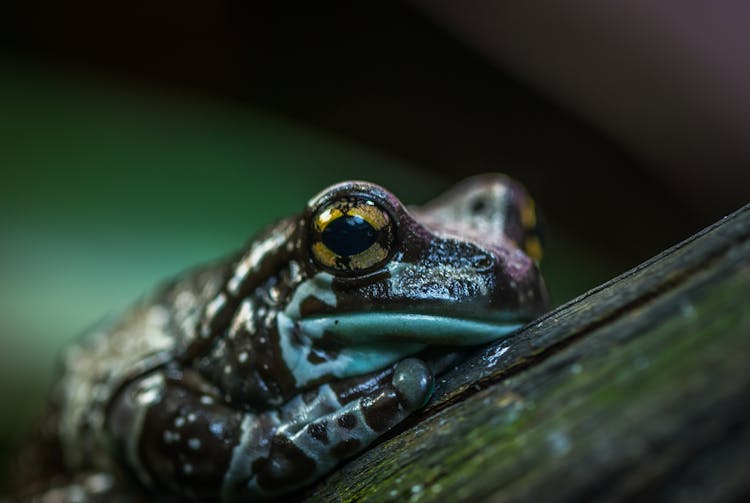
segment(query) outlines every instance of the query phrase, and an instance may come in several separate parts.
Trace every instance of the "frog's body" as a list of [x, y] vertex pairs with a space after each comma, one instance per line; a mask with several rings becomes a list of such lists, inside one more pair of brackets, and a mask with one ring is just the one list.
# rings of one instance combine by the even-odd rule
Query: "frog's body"
[[[434, 374], [446, 359], [426, 355], [427, 348], [475, 345], [499, 338], [547, 309], [547, 294], [532, 255], [538, 252], [533, 204], [520, 185], [499, 174], [472, 179], [422, 208], [408, 210], [388, 191], [366, 182], [347, 182], [333, 186], [312, 199], [302, 215], [280, 221], [257, 236], [242, 253], [225, 262], [201, 268], [165, 286], [113, 324], [96, 331], [65, 353], [63, 376], [56, 389], [40, 443], [26, 453], [25, 465], [34, 465], [37, 478], [25, 483], [25, 490], [53, 499], [132, 497], [149, 493], [192, 499], [244, 501], [281, 494], [315, 480], [345, 458], [358, 452], [430, 399]], [[45, 465], [56, 466], [54, 476], [43, 474]]]

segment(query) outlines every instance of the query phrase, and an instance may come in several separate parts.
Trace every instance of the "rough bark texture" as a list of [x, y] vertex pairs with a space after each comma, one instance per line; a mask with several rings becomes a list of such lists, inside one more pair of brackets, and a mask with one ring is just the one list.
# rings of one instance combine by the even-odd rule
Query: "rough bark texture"
[[440, 379], [435, 395], [428, 407], [386, 440], [345, 465], [303, 495], [309, 501], [577, 501], [582, 500], [747, 501], [750, 497], [750, 204], [711, 227], [606, 284], [567, 303], [512, 336], [482, 350]]

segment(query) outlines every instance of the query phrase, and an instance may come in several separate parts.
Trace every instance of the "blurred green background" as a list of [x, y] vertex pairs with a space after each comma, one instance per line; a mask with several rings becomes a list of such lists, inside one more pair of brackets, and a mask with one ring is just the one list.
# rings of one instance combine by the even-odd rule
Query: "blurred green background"
[[489, 171], [504, 171], [526, 184], [545, 214], [549, 230], [543, 269], [555, 303], [559, 304], [631, 267], [717, 218], [718, 214], [689, 208], [639, 160], [603, 134], [479, 56], [403, 3], [387, 3], [377, 12], [354, 6], [339, 7], [335, 13], [310, 7], [307, 12], [258, 11], [237, 2], [151, 4], [81, 0], [35, 6], [16, 1], [0, 28], [0, 328], [2, 347], [0, 371], [0, 469], [16, 443], [30, 430], [51, 382], [59, 349], [105, 316], [118, 312], [160, 281], [187, 267], [234, 251], [266, 223], [301, 210], [309, 197], [329, 184], [346, 179], [366, 179], [386, 186], [407, 203], [422, 203], [468, 175]]

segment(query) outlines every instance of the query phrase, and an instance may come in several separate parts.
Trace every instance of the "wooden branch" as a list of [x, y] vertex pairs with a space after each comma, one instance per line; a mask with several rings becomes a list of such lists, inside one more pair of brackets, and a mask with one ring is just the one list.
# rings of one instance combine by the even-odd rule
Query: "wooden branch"
[[573, 501], [601, 499], [708, 501], [740, 500], [750, 495], [750, 204], [720, 222], [615, 279], [558, 308], [517, 333], [482, 350], [440, 379], [435, 396], [427, 408], [394, 435], [345, 465], [305, 494], [306, 501]]

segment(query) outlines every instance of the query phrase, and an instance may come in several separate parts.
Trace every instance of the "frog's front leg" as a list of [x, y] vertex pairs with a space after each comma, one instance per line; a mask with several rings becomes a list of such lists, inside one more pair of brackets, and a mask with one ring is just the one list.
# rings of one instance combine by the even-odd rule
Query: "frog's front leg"
[[221, 492], [223, 500], [234, 500], [275, 495], [309, 483], [328, 471], [339, 461], [362, 450], [375, 439], [425, 403], [431, 392], [433, 383], [432, 373], [422, 361], [410, 357], [383, 371], [365, 376], [332, 382], [297, 396], [278, 409], [259, 413], [236, 410], [227, 404], [194, 372], [175, 369], [156, 370], [131, 383], [121, 391], [109, 411], [108, 429], [115, 444], [138, 479], [148, 487], [170, 491], [191, 498], [208, 498]]
[[[304, 485], [318, 478], [332, 469], [338, 462], [363, 450], [382, 434], [396, 425], [411, 413], [424, 405], [431, 395], [434, 385], [432, 372], [424, 362], [414, 357], [399, 361], [388, 373], [375, 374], [365, 380], [352, 379], [340, 381], [333, 386], [325, 385], [318, 388], [314, 403], [326, 404], [313, 410], [302, 402], [292, 402], [283, 408], [283, 413], [306, 417], [308, 421], [295, 421], [281, 424], [273, 437], [268, 458], [257, 473], [254, 481], [235, 489], [268, 492], [276, 492], [281, 488], [292, 488]], [[362, 394], [362, 388], [368, 390]]]

